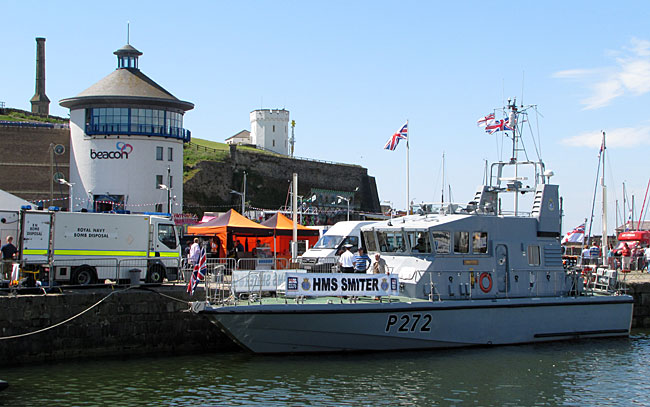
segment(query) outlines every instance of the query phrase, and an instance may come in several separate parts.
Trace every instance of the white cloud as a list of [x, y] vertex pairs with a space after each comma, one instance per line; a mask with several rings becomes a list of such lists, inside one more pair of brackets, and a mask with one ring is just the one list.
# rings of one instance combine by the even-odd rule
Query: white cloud
[[613, 100], [626, 94], [641, 95], [650, 92], [650, 41], [633, 38], [630, 47], [625, 47], [622, 52], [613, 53], [612, 56], [626, 54], [614, 58], [614, 65], [603, 68], [565, 70], [556, 72], [552, 77], [567, 79], [573, 79], [586, 82], [592, 94], [580, 101], [587, 109], [595, 109], [609, 105]]
[[[606, 144], [607, 148], [632, 148], [641, 145], [650, 145], [650, 125], [645, 126], [621, 128], [615, 129], [605, 130], [606, 134]], [[563, 140], [560, 142], [568, 146], [581, 147], [600, 148], [602, 140], [602, 133], [599, 131], [585, 132], [575, 136]]]

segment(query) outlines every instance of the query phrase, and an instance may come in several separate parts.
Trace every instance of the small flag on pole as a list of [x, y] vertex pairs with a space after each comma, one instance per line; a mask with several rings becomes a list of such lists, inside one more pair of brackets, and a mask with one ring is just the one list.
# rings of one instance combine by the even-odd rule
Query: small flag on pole
[[495, 118], [495, 114], [493, 113], [490, 114], [477, 120], [477, 126], [481, 127], [485, 127], [493, 122]]
[[408, 136], [408, 123], [405, 123], [398, 132], [394, 133], [384, 146], [384, 150], [385, 149], [393, 151], [395, 150], [398, 144], [400, 139], [402, 139], [406, 140]]
[[187, 287], [187, 291], [190, 295], [194, 295], [195, 290], [198, 282], [204, 280], [207, 269], [207, 259], [205, 247], [200, 250], [201, 252], [200, 259], [198, 263], [194, 265], [194, 268]]
[[585, 222], [572, 230], [565, 235], [560, 244], [564, 244], [568, 242], [581, 243], [584, 241], [585, 229]]

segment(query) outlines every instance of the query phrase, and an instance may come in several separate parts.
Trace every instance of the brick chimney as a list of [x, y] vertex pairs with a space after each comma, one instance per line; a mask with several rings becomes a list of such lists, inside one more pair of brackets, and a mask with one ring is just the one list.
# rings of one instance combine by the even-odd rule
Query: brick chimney
[[35, 94], [30, 100], [32, 107], [31, 111], [34, 113], [49, 115], [49, 107], [50, 101], [45, 93], [45, 38], [36, 38], [37, 45], [36, 68], [36, 75]]

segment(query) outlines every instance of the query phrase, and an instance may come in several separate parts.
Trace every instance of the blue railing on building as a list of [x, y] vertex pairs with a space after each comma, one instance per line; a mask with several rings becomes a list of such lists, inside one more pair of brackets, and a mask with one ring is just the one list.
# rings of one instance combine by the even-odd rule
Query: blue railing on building
[[178, 139], [184, 142], [190, 142], [191, 138], [191, 133], [188, 129], [150, 125], [133, 125], [129, 126], [128, 124], [105, 124], [101, 125], [86, 125], [86, 135], [134, 135], [153, 136]]

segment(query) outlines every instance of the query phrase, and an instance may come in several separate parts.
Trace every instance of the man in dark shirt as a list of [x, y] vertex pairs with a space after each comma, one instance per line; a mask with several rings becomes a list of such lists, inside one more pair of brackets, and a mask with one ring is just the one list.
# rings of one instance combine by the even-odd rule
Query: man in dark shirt
[[3, 267], [2, 266], [3, 274], [3, 279], [8, 279], [11, 277], [12, 261], [14, 259], [17, 252], [17, 248], [13, 245], [12, 240], [13, 242], [13, 236], [8, 236], [6, 240], [8, 242], [0, 248], [1, 253], [2, 251]]

